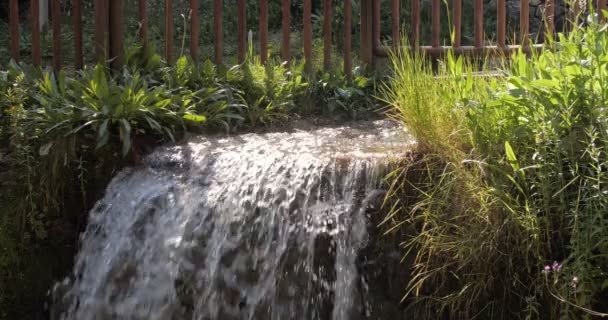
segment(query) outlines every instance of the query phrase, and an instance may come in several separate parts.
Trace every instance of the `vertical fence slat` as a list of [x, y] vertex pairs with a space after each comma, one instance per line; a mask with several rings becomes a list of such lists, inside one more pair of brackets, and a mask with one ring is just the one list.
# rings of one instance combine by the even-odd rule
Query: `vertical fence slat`
[[529, 0], [520, 0], [520, 24], [521, 42], [522, 46], [528, 46], [529, 38]]
[[214, 33], [215, 63], [219, 65], [223, 63], [223, 32], [222, 25], [223, 5], [222, 0], [214, 0], [214, 6], [213, 4], [214, 12]]
[[483, 45], [483, 0], [475, 0], [474, 5], [474, 13], [475, 17], [474, 20], [474, 48], [481, 48]]
[[412, 0], [412, 20], [411, 33], [412, 31], [411, 42], [412, 46], [417, 47], [419, 46], [420, 21], [420, 0]]
[[462, 34], [461, 36], [462, 28], [462, 0], [454, 0], [453, 3], [453, 8], [454, 30], [454, 41], [453, 46], [457, 48], [461, 46], [461, 42]]
[[391, 15], [392, 29], [393, 47], [395, 50], [399, 47], [400, 43], [400, 0], [393, 0], [392, 3], [392, 17]]
[[148, 33], [148, 21], [147, 8], [146, 4], [147, 0], [138, 0], [138, 17], [140, 25], [139, 28], [139, 36], [141, 41], [145, 44], [147, 43]]
[[373, 2], [373, 21], [372, 25], [373, 33], [373, 51], [376, 48], [381, 46], [381, 30], [380, 21], [381, 7], [380, 0], [372, 0]]
[[351, 0], [344, 0], [344, 72], [348, 80], [352, 78], [352, 59], [351, 55], [352, 43], [352, 5]]
[[599, 18], [599, 21], [602, 23], [606, 22], [606, 18], [603, 13], [604, 10], [606, 10], [606, 6], [607, 6], [606, 0], [597, 0], [597, 10]]
[[173, 17], [172, 0], [165, 0], [165, 57], [168, 64], [173, 64]]
[[304, 9], [303, 16], [303, 34], [304, 56], [307, 67], [311, 67], [310, 66], [312, 62], [311, 60], [312, 54], [312, 36], [311, 15], [312, 5], [311, 0], [304, 0], [303, 11]]
[[243, 63], [245, 60], [247, 47], [246, 38], [246, 0], [238, 0], [238, 15], [237, 28], [238, 36], [237, 34], [238, 59], [239, 63]]
[[110, 16], [111, 16], [109, 29], [110, 35], [110, 43], [111, 65], [114, 70], [119, 70], [122, 68], [124, 61], [124, 49], [123, 45], [124, 25], [124, 4], [123, 0], [111, 0], [110, 9]]
[[506, 47], [506, 0], [498, 0], [497, 3], [497, 42], [499, 47], [504, 48]]
[[333, 16], [332, 9], [332, 0], [324, 0], [324, 23], [323, 27], [324, 39], [324, 66], [325, 70], [329, 70], [331, 67], [331, 62], [332, 40], [332, 20]]
[[281, 57], [283, 61], [289, 62], [290, 58], [290, 10], [291, 6], [290, 4], [290, 0], [282, 0], [282, 34], [281, 53]]
[[199, 16], [198, 12], [199, 8], [198, 0], [190, 0], [190, 52], [192, 59], [195, 63], [198, 63], [199, 33]]
[[32, 35], [31, 33], [32, 39], [32, 63], [36, 66], [41, 66], [41, 58], [40, 35], [40, 22], [39, 18], [40, 10], [40, 4], [39, 0], [31, 0], [31, 25]]
[[[73, 14], [72, 21], [73, 19], [74, 41], [74, 65], [76, 69], [82, 69], [84, 64], [83, 59], [82, 21], [81, 4], [81, 0], [73, 0]], [[34, 0], [33, 3], [37, 2], [37, 0]]]
[[19, 34], [19, 15], [18, 0], [10, 0], [9, 7], [9, 12], [10, 36], [11, 58], [18, 62], [20, 58], [19, 53], [19, 46], [20, 48], [19, 39], [20, 35]]
[[99, 62], [103, 62], [107, 55], [107, 40], [108, 30], [108, 0], [95, 0], [95, 45], [96, 57]]
[[52, 0], [51, 5], [52, 17], [51, 15], [52, 23], [52, 39], [53, 46], [52, 44], [53, 59], [52, 57], [53, 68], [56, 72], [60, 70], [62, 66], [61, 59], [61, 19], [60, 12], [61, 14], [60, 5], [60, 0]]
[[260, 42], [260, 60], [262, 64], [266, 64], [268, 57], [268, 0], [260, 0], [260, 18], [259, 22]]
[[439, 47], [440, 45], [440, 16], [441, 4], [441, 0], [432, 0], [432, 30], [431, 41], [432, 47]]
[[547, 34], [552, 36], [554, 32], [554, 24], [555, 8], [554, 1], [556, 0], [546, 0], [545, 3], [545, 10], [546, 28], [546, 32]]

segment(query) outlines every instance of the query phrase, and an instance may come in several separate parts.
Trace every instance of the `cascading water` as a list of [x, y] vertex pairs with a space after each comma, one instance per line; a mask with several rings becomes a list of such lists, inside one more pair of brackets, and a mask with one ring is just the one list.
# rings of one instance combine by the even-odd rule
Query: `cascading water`
[[184, 145], [160, 150], [148, 157], [143, 168], [125, 170], [115, 177], [104, 197], [91, 212], [72, 276], [55, 288], [56, 319], [321, 319], [361, 319], [372, 316], [366, 305], [366, 283], [357, 262], [361, 250], [368, 242], [367, 208], [382, 199], [381, 182], [392, 158], [400, 157], [412, 144], [402, 129], [384, 120], [348, 127], [319, 129], [289, 133], [249, 134], [232, 137], [197, 138]]

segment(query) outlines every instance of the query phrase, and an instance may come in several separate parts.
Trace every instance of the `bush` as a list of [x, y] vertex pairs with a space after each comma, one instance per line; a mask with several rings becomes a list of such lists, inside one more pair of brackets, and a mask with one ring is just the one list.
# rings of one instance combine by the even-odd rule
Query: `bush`
[[[395, 117], [407, 125], [418, 139], [421, 152], [427, 154], [418, 166], [405, 167], [394, 173], [394, 187], [388, 200], [396, 204], [388, 220], [398, 227], [408, 223], [413, 224], [417, 231], [406, 245], [416, 257], [409, 293], [416, 296], [417, 310], [429, 319], [442, 314], [455, 318], [581, 318], [606, 315], [608, 281], [607, 202], [606, 147], [608, 143], [608, 88], [608, 33], [604, 26], [593, 23], [587, 27], [559, 37], [558, 41], [550, 41], [542, 53], [529, 56], [520, 51], [512, 55], [510, 67], [503, 67], [501, 77], [472, 77], [475, 63], [450, 55], [435, 75], [430, 65], [415, 55], [393, 54], [392, 59], [396, 72], [385, 94]], [[403, 197], [407, 191], [417, 193], [417, 202]]]

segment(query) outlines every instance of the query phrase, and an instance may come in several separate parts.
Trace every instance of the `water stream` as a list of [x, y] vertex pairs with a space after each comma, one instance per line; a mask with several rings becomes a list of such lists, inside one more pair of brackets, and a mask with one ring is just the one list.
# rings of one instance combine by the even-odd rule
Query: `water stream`
[[148, 156], [143, 167], [120, 172], [108, 187], [105, 196], [91, 211], [72, 276], [55, 287], [55, 318], [84, 320], [103, 319], [331, 319], [336, 320], [376, 318], [369, 309], [368, 287], [359, 264], [361, 251], [369, 242], [369, 209], [383, 200], [382, 180], [393, 160], [403, 156], [412, 143], [403, 129], [385, 120], [335, 128], [324, 128], [286, 133], [248, 134], [238, 136], [197, 137], [182, 145], [164, 148]]

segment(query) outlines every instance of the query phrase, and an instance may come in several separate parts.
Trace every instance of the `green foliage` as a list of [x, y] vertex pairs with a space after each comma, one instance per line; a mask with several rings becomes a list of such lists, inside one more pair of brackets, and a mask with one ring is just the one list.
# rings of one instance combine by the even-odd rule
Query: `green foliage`
[[[418, 311], [429, 319], [447, 313], [452, 318], [586, 318], [606, 315], [606, 294], [608, 290], [608, 243], [605, 236], [608, 231], [606, 157], [608, 118], [605, 107], [608, 103], [608, 32], [604, 26], [593, 24], [548, 43], [547, 51], [529, 56], [521, 52], [514, 53], [509, 64], [498, 77], [472, 77], [473, 63], [450, 55], [437, 74], [415, 55], [393, 54], [392, 59], [396, 71], [390, 86], [385, 89], [385, 97], [393, 106], [393, 115], [407, 125], [419, 141], [420, 150], [429, 154], [416, 164], [393, 173], [394, 186], [389, 201], [395, 206], [385, 222], [398, 227], [411, 222], [416, 230], [406, 246], [416, 257], [409, 294], [416, 297]], [[413, 193], [418, 200], [413, 202], [405, 196]]]

